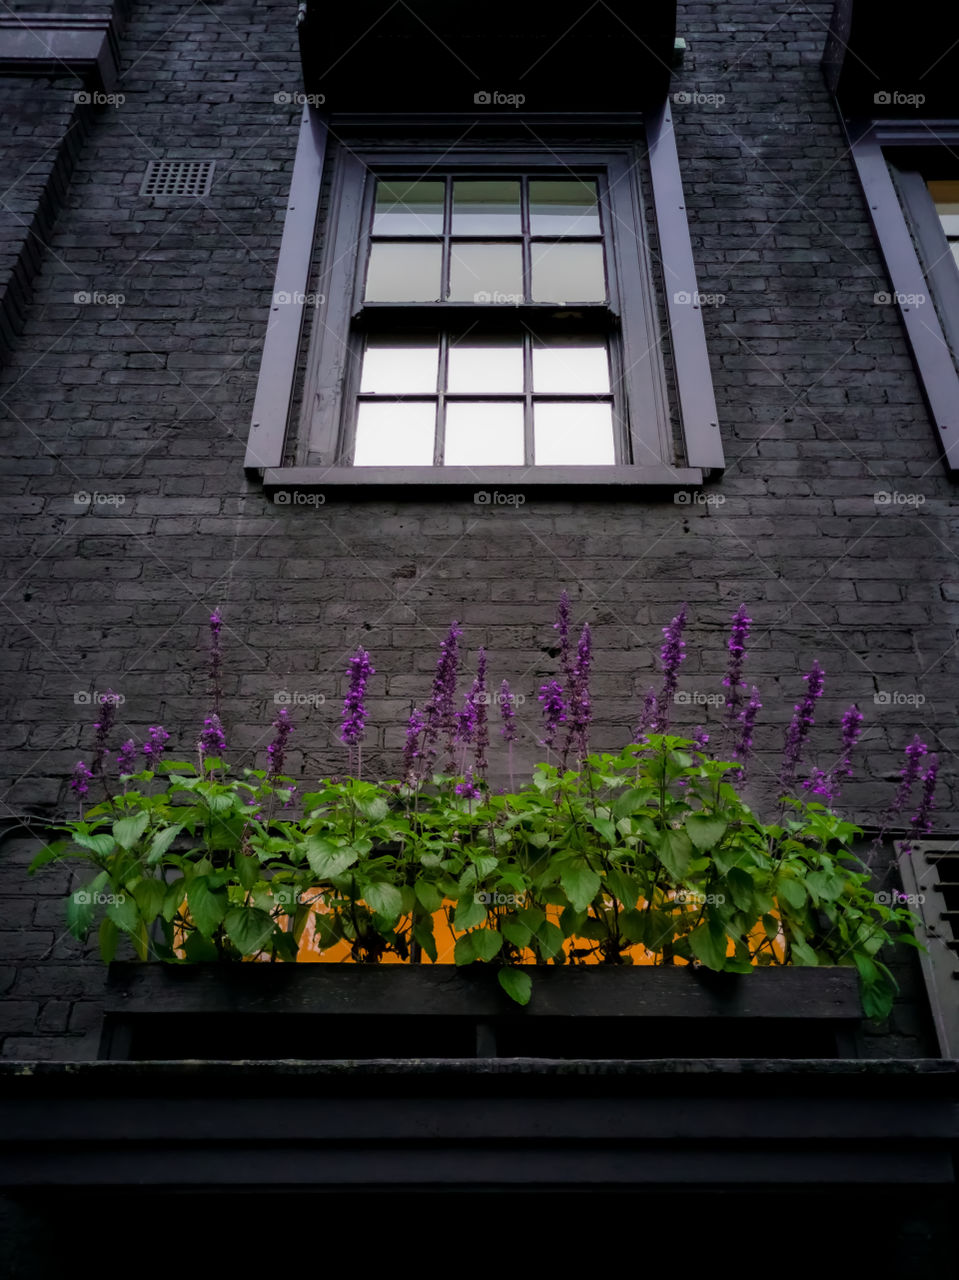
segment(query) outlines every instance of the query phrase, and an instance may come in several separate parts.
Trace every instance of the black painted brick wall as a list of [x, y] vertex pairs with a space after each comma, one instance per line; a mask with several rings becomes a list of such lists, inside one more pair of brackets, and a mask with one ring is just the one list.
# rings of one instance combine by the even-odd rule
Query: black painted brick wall
[[[486, 644], [492, 673], [526, 695], [524, 762], [536, 758], [536, 688], [553, 670], [551, 623], [559, 590], [569, 587], [577, 622], [589, 620], [595, 639], [594, 745], [609, 748], [627, 741], [646, 687], [656, 679], [660, 629], [686, 600], [691, 612], [682, 688], [717, 693], [729, 615], [745, 600], [755, 621], [748, 668], [765, 701], [756, 775], [759, 800], [777, 766], [782, 733], [814, 656], [828, 672], [815, 735], [825, 753], [844, 707], [856, 700], [867, 714], [866, 744], [845, 800], [850, 817], [869, 822], [889, 799], [904, 745], [918, 729], [944, 760], [938, 831], [956, 825], [954, 702], [958, 589], [955, 494], [942, 473], [897, 312], [872, 300], [887, 285], [843, 135], [818, 69], [831, 4], [684, 3], [678, 27], [690, 48], [673, 90], [724, 98], [673, 105], [701, 292], [725, 296], [704, 314], [728, 464], [715, 505], [530, 499], [520, 510], [481, 508], [459, 500], [369, 502], [312, 509], [273, 506], [241, 466], [296, 142], [299, 109], [273, 100], [300, 87], [292, 5], [285, 0], [192, 5], [186, 0], [138, 1], [123, 39], [123, 106], [98, 111], [37, 277], [24, 333], [0, 375], [6, 497], [2, 552], [7, 575], [3, 632], [5, 816], [53, 819], [70, 805], [66, 776], [91, 745], [90, 710], [77, 696], [110, 687], [122, 693], [124, 737], [163, 722], [189, 748], [206, 707], [201, 648], [210, 609], [224, 608], [228, 736], [237, 760], [264, 751], [278, 691], [323, 696], [322, 706], [299, 708], [291, 768], [307, 781], [346, 764], [335, 735], [344, 666], [358, 642], [376, 662], [368, 768], [393, 774], [409, 702], [426, 696], [439, 642], [452, 616], [464, 623], [469, 649]], [[30, 840], [7, 842], [0, 867], [8, 912], [2, 949], [12, 986], [1, 1030], [7, 1057], [92, 1056], [101, 970], [62, 931], [63, 872], [25, 879]], [[158, 156], [217, 160], [214, 192], [201, 201], [138, 196], [147, 161]], [[901, 1016], [868, 1053], [906, 1055], [931, 1052], [911, 968]], [[37, 133], [7, 128], [0, 154], [14, 172], [33, 161]], [[51, 119], [68, 120], [74, 86], [49, 82]], [[919, 495], [922, 506], [875, 505], [877, 490]], [[123, 297], [123, 302], [75, 305], [78, 290]], [[877, 692], [925, 702], [875, 705]], [[702, 721], [692, 706], [678, 710], [679, 724]], [[78, 506], [78, 492], [109, 497]], [[24, 86], [0, 85], [15, 103]]]

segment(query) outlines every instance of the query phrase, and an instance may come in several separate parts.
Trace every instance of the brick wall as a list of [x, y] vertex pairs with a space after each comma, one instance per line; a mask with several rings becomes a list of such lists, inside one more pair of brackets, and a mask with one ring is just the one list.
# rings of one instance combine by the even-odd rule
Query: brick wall
[[[122, 41], [123, 106], [98, 110], [43, 258], [23, 333], [0, 375], [1, 454], [9, 471], [3, 551], [9, 577], [0, 660], [6, 673], [5, 816], [53, 819], [69, 805], [66, 776], [90, 747], [89, 709], [76, 696], [110, 687], [121, 693], [124, 737], [163, 722], [189, 748], [206, 706], [201, 646], [210, 609], [223, 607], [228, 735], [235, 759], [264, 751], [278, 691], [324, 696], [323, 706], [299, 709], [290, 767], [307, 781], [346, 764], [335, 736], [345, 660], [360, 641], [375, 658], [369, 768], [393, 773], [409, 703], [426, 696], [440, 638], [456, 616], [471, 650], [486, 644], [492, 673], [526, 695], [524, 762], [536, 758], [536, 687], [553, 672], [554, 603], [564, 585], [595, 637], [595, 746], [624, 744], [655, 671], [661, 628], [686, 600], [691, 608], [683, 689], [718, 692], [728, 616], [745, 600], [756, 623], [747, 668], [765, 702], [756, 776], [760, 801], [807, 668], [817, 656], [828, 674], [815, 734], [826, 752], [845, 706], [856, 700], [867, 715], [865, 748], [846, 797], [849, 816], [868, 823], [889, 798], [904, 745], [918, 728], [949, 763], [958, 733], [953, 712], [957, 599], [952, 488], [942, 475], [896, 309], [873, 304], [886, 282], [842, 132], [818, 68], [831, 4], [682, 3], [678, 29], [690, 47], [673, 89], [725, 98], [673, 106], [701, 291], [726, 297], [704, 315], [729, 470], [716, 490], [723, 505], [530, 499], [521, 510], [480, 508], [460, 500], [356, 502], [315, 509], [272, 506], [241, 469], [295, 146], [299, 108], [273, 99], [300, 86], [293, 7], [285, 0], [136, 3]], [[7, 842], [0, 871], [16, 906], [5, 928], [12, 983], [4, 1053], [11, 1057], [92, 1056], [100, 968], [62, 934], [61, 871], [26, 880], [29, 841]], [[217, 160], [213, 194], [199, 201], [138, 196], [147, 161], [158, 156]], [[908, 1055], [932, 1050], [913, 1005], [875, 1053]], [[11, 130], [1, 152], [13, 166], [29, 164], [40, 135]], [[959, 799], [944, 767], [938, 831], [954, 828]], [[73, 96], [69, 85], [44, 82], [62, 131]], [[924, 505], [876, 507], [874, 492], [918, 493]], [[124, 300], [75, 305], [80, 289]], [[691, 726], [704, 718], [689, 706], [676, 719]], [[22, 105], [23, 84], [1, 86]], [[921, 707], [893, 700], [918, 693]]]

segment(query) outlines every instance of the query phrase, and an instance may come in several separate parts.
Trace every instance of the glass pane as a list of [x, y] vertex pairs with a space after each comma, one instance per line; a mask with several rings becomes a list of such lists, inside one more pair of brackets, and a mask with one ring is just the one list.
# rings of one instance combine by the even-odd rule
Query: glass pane
[[959, 240], [949, 242], [952, 253], [958, 267], [959, 265]]
[[406, 236], [441, 235], [443, 231], [444, 181], [379, 181], [377, 185], [373, 229], [373, 235]]
[[521, 231], [520, 208], [520, 185], [518, 181], [494, 181], [460, 180], [453, 183], [452, 235], [519, 235]]
[[375, 243], [372, 247], [365, 295], [367, 301], [394, 302], [439, 301], [442, 254], [441, 244]]
[[446, 465], [478, 466], [483, 465], [524, 465], [524, 411], [522, 402], [494, 403], [448, 402], [446, 409], [446, 429], [444, 459]]
[[535, 236], [541, 235], [556, 236], [599, 236], [601, 231], [596, 186], [595, 182], [572, 180], [538, 180], [529, 182], [530, 217], [531, 233]]
[[601, 394], [610, 392], [609, 362], [605, 344], [581, 338], [553, 338], [533, 346], [533, 392], [581, 394]]
[[354, 464], [358, 466], [371, 466], [432, 465], [435, 435], [435, 402], [360, 402], [358, 413]]
[[492, 393], [523, 392], [523, 347], [519, 342], [510, 343], [503, 339], [471, 339], [450, 346], [447, 390], [452, 393]]
[[602, 465], [613, 464], [615, 460], [612, 418], [612, 406], [607, 403], [546, 403], [534, 404], [534, 460], [537, 465]]
[[463, 302], [511, 304], [518, 305], [523, 301], [522, 266], [520, 245], [466, 244], [459, 243], [451, 246], [450, 289], [450, 300]]
[[959, 180], [935, 180], [927, 182], [927, 185], [938, 212], [941, 215], [959, 214]]
[[949, 238], [959, 237], [959, 213], [940, 213], [940, 221], [945, 235]]
[[606, 298], [602, 243], [534, 243], [531, 248], [532, 258], [532, 298], [534, 302], [570, 303], [575, 302], [603, 302]]
[[438, 346], [436, 338], [426, 338], [422, 340], [379, 337], [370, 339], [364, 354], [360, 392], [397, 395], [404, 393], [435, 393], [437, 388]]

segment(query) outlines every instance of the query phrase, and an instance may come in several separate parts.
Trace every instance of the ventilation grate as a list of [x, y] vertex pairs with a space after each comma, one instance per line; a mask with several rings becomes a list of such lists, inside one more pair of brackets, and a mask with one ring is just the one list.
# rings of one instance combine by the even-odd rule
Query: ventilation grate
[[140, 193], [142, 197], [166, 195], [195, 197], [204, 196], [210, 193], [215, 160], [154, 160], [149, 162]]

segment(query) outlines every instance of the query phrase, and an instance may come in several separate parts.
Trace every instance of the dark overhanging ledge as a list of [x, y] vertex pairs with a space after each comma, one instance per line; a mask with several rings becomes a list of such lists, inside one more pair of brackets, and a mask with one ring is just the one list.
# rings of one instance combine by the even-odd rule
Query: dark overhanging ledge
[[25, 13], [0, 16], [0, 75], [75, 75], [83, 83], [105, 91], [113, 90], [119, 75], [119, 50], [118, 37], [130, 0], [114, 0], [112, 6], [94, 14]]

